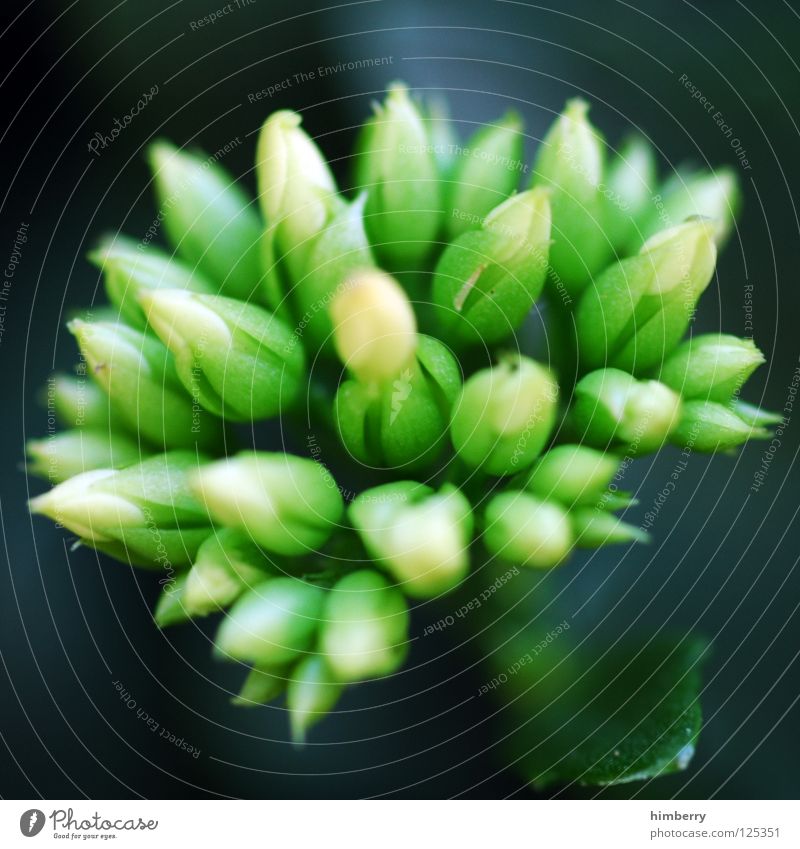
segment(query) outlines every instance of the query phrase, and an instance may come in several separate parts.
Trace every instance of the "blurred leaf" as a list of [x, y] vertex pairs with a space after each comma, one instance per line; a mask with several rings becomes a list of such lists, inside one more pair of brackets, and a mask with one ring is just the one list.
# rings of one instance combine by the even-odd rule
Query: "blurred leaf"
[[[581, 649], [571, 649], [564, 638], [544, 649], [525, 670], [509, 679], [519, 697], [510, 708], [520, 723], [511, 740], [512, 756], [525, 778], [540, 788], [556, 783], [576, 782], [583, 785], [610, 785], [650, 778], [686, 769], [693, 755], [701, 724], [699, 667], [708, 645], [697, 637], [677, 640], [661, 637], [644, 646], [626, 644], [586, 657]], [[501, 688], [501, 698], [512, 695]]]

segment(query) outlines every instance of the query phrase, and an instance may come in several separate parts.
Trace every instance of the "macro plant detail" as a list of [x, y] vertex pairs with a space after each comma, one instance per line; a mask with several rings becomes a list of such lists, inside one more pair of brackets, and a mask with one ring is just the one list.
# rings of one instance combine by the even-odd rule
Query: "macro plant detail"
[[[256, 149], [257, 199], [217, 163], [159, 140], [147, 154], [168, 245], [160, 249], [124, 236], [106, 236], [88, 258], [101, 271], [110, 306], [70, 320], [88, 379], [58, 374], [50, 388], [64, 431], [28, 443], [29, 469], [55, 486], [29, 504], [92, 548], [167, 578], [153, 614], [160, 628], [177, 627], [191, 619], [219, 615], [214, 652], [220, 660], [243, 666], [238, 704], [252, 707], [285, 696], [294, 740], [302, 741], [352, 684], [397, 673], [406, 660], [413, 635], [413, 607], [433, 601], [457, 609], [473, 581], [489, 584], [496, 571], [520, 566], [533, 579], [567, 563], [575, 550], [648, 542], [648, 533], [635, 522], [636, 495], [618, 486], [631, 462], [670, 446], [698, 452], [728, 452], [767, 435], [780, 418], [741, 400], [742, 386], [764, 359], [752, 339], [692, 332], [698, 301], [715, 279], [716, 259], [734, 229], [740, 194], [732, 172], [680, 171], [661, 184], [654, 147], [637, 135], [612, 150], [589, 120], [589, 104], [571, 99], [538, 147], [531, 170], [525, 169], [523, 119], [513, 112], [476, 131], [463, 156], [447, 121], [396, 82], [358, 134], [346, 193], [297, 113], [281, 110], [265, 120]], [[567, 634], [510, 675], [496, 694], [522, 716], [541, 712], [545, 754], [519, 765], [538, 784], [574, 779], [605, 785], [685, 768], [700, 727], [697, 674], [700, 643], [653, 644], [644, 655], [616, 658], [632, 682], [655, 668], [639, 701], [635, 735], [614, 725], [607, 742], [558, 723], [556, 713], [578, 715], [584, 703], [614, 715], [630, 704], [592, 699], [604, 676], [600, 669], [548, 713], [560, 678], [541, 673], [575, 665]], [[516, 647], [527, 622], [516, 577], [475, 614], [504, 619], [491, 647], [514, 668], [528, 650]], [[261, 421], [275, 422], [262, 443]]]

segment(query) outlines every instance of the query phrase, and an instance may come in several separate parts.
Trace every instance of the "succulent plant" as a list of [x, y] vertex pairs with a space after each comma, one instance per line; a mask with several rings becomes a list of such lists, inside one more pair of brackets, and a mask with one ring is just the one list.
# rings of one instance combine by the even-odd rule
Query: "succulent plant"
[[[743, 403], [739, 390], [763, 358], [753, 342], [719, 334], [685, 337], [738, 207], [738, 188], [730, 172], [704, 173], [664, 189], [671, 220], [654, 220], [655, 156], [645, 139], [634, 137], [611, 158], [583, 100], [571, 100], [540, 146], [530, 186], [520, 186], [524, 154], [521, 117], [513, 113], [479, 130], [457, 157], [442, 157], [429, 114], [402, 84], [394, 84], [358, 136], [353, 197], [342, 195], [323, 155], [294, 112], [278, 111], [264, 123], [256, 150], [257, 202], [220, 164], [157, 141], [149, 153], [169, 251], [107, 236], [90, 256], [103, 272], [114, 320], [74, 319], [70, 324], [91, 380], [59, 376], [51, 389], [65, 432], [29, 443], [30, 469], [56, 486], [30, 502], [31, 510], [58, 521], [82, 542], [126, 563], [171, 572], [153, 616], [160, 627], [220, 614], [215, 655], [249, 667], [236, 703], [249, 706], [286, 695], [294, 739], [301, 740], [353, 683], [397, 672], [411, 644], [409, 606], [451, 594], [455, 603], [472, 570], [488, 560], [539, 571], [565, 567], [575, 549], [646, 541], [646, 532], [615, 515], [636, 505], [614, 482], [622, 464], [672, 443], [701, 451], [726, 450], [766, 434], [771, 415]], [[574, 327], [575, 370], [566, 367], [568, 339], [556, 337], [545, 363], [534, 358], [526, 318], [555, 286], [570, 296], [549, 302], [553, 320]], [[274, 442], [241, 450], [256, 421], [274, 419]]]

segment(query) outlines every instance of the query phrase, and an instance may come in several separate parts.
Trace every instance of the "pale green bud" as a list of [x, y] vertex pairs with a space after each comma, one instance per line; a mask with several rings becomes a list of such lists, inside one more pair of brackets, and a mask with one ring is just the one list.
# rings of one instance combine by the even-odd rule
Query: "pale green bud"
[[234, 604], [220, 626], [215, 639], [215, 653], [220, 656], [258, 665], [276, 666], [287, 663], [310, 650], [313, 646], [320, 621], [325, 595], [323, 589], [298, 579], [285, 577], [271, 579], [251, 589]]
[[675, 445], [706, 453], [729, 450], [739, 446], [751, 439], [765, 439], [770, 437], [770, 432], [765, 428], [753, 425], [740, 417], [726, 405], [709, 401], [692, 400], [684, 403], [680, 421], [671, 438], [671, 442]]
[[355, 188], [369, 192], [366, 213], [367, 232], [377, 254], [390, 263], [412, 266], [424, 260], [429, 252], [443, 221], [442, 194], [435, 155], [421, 114], [410, 98], [408, 90], [402, 83], [394, 83], [389, 88], [387, 96], [382, 105], [376, 107], [376, 114], [364, 124], [359, 139], [355, 162]]
[[580, 445], [560, 445], [549, 450], [539, 459], [521, 483], [525, 490], [544, 500], [554, 500], [568, 507], [580, 504], [596, 503], [618, 472], [620, 460], [612, 454]]
[[575, 388], [568, 420], [576, 436], [590, 445], [602, 449], [617, 445], [628, 447], [635, 451], [653, 451], [661, 447], [678, 424], [681, 410], [681, 398], [665, 385], [653, 380], [638, 381], [629, 374], [617, 369], [603, 369], [591, 373], [580, 380]]
[[160, 141], [150, 146], [149, 158], [154, 177], [154, 184], [167, 235], [171, 243], [192, 268], [197, 268], [203, 275], [217, 284], [219, 291], [231, 296], [244, 299], [250, 298], [259, 286], [261, 275], [259, 247], [263, 228], [253, 202], [246, 195], [239, 184], [212, 157], [206, 158], [178, 149], [166, 142]]
[[415, 359], [391, 381], [368, 385], [352, 380], [344, 381], [337, 392], [334, 408], [334, 420], [343, 445], [360, 462], [373, 466], [396, 469], [402, 467], [412, 469], [428, 465], [438, 457], [446, 443], [451, 408], [461, 388], [461, 372], [458, 362], [444, 345], [431, 337], [420, 334]]
[[347, 283], [348, 274], [374, 265], [364, 226], [363, 214], [367, 196], [363, 193], [351, 203], [342, 205], [316, 239], [309, 253], [305, 274], [291, 292], [297, 306], [298, 327], [302, 327], [302, 336], [312, 348], [317, 349], [330, 340], [333, 328], [328, 309], [335, 297]]
[[340, 359], [359, 381], [367, 383], [393, 379], [412, 362], [417, 344], [416, 321], [413, 310], [405, 292], [393, 277], [376, 269], [366, 269], [350, 273], [330, 306], [330, 314], [334, 329], [334, 343]]
[[[51, 379], [43, 396], [44, 403], [53, 409], [59, 422], [69, 428], [85, 428], [101, 430], [108, 429], [112, 411], [109, 397], [94, 381], [83, 375], [55, 374]], [[125, 426], [115, 421], [115, 429]]]
[[552, 188], [551, 203], [553, 222], [553, 243], [550, 250], [550, 263], [554, 273], [561, 279], [570, 294], [576, 295], [588, 284], [592, 276], [604, 266], [611, 254], [612, 247], [604, 231], [605, 198], [602, 193], [604, 174], [605, 145], [599, 133], [588, 121], [588, 103], [579, 99], [572, 99], [545, 137], [539, 149], [535, 164], [534, 184]]
[[294, 668], [287, 686], [287, 706], [290, 712], [290, 721], [292, 737], [296, 744], [302, 744], [305, 740], [306, 731], [322, 719], [335, 705], [343, 691], [343, 685], [335, 679], [325, 660], [319, 656], [309, 656], [300, 661]]
[[104, 431], [77, 428], [72, 430], [58, 432], [42, 439], [27, 441], [26, 448], [30, 461], [27, 468], [31, 473], [47, 479], [52, 483], [58, 483], [86, 471], [107, 468], [121, 468], [147, 457], [148, 451], [129, 438]]
[[128, 550], [139, 563], [146, 561], [156, 569], [187, 564], [193, 560], [200, 544], [211, 532], [207, 512], [188, 490], [188, 474], [201, 460], [191, 452], [172, 452], [157, 456], [121, 470], [104, 469], [85, 472], [69, 479], [30, 501], [30, 511], [48, 516], [77, 535], [86, 543], [103, 550], [107, 546], [113, 551]]
[[462, 493], [453, 486], [445, 485], [438, 493], [429, 487], [409, 481], [389, 484], [367, 490], [357, 497], [347, 513], [369, 553], [389, 571], [405, 594], [417, 598], [429, 598], [451, 591], [463, 581], [469, 569], [468, 549], [473, 531], [472, 507]]
[[189, 394], [204, 408], [229, 420], [250, 421], [274, 416], [291, 405], [300, 394], [304, 377], [304, 354], [290, 330], [275, 316], [258, 306], [229, 298], [172, 290], [142, 292], [140, 299], [152, 328], [174, 355], [178, 376]]
[[203, 467], [193, 477], [192, 486], [216, 521], [249, 534], [255, 542], [270, 552], [291, 555], [303, 554], [322, 545], [332, 533], [343, 512], [343, 501], [335, 481], [324, 466], [312, 460], [280, 453], [241, 453], [233, 458], [219, 461]]
[[526, 468], [541, 452], [550, 437], [557, 412], [558, 384], [549, 370], [527, 357], [510, 355], [492, 368], [481, 370], [468, 379], [454, 408], [451, 424], [451, 436], [453, 444], [461, 459], [471, 468], [481, 468], [493, 475], [507, 475]]
[[706, 400], [727, 403], [733, 399], [755, 369], [765, 361], [764, 356], [751, 339], [743, 339], [723, 334], [705, 334], [688, 339], [671, 354], [660, 370], [659, 379], [679, 393], [686, 399]]
[[433, 287], [433, 297], [438, 309], [436, 315], [443, 337], [456, 344], [489, 344], [507, 337], [521, 325], [542, 291], [546, 277], [551, 228], [550, 205], [547, 189], [538, 188], [513, 196], [492, 210], [482, 223], [481, 229], [466, 232], [448, 246], [437, 263]]
[[633, 135], [623, 143], [608, 168], [605, 190], [606, 202], [606, 235], [617, 252], [627, 252], [631, 243], [638, 239], [635, 249], [639, 248], [644, 239], [639, 239], [638, 226], [642, 218], [649, 213], [657, 183], [657, 166], [654, 148], [643, 136]]
[[748, 424], [754, 427], [767, 427], [779, 424], [785, 419], [782, 414], [769, 411], [743, 401], [738, 398], [733, 404], [731, 408], [739, 418]]
[[340, 579], [328, 593], [323, 614], [323, 624], [320, 637], [320, 650], [336, 680], [346, 683], [392, 674], [401, 666], [407, 654], [409, 617], [407, 605], [400, 590], [389, 585], [383, 577], [373, 570], [359, 570]]
[[481, 127], [471, 136], [464, 147], [458, 149], [448, 194], [450, 213], [446, 221], [446, 230], [451, 239], [471, 229], [515, 190], [519, 182], [520, 174], [524, 167], [522, 160], [524, 153], [523, 121], [517, 112], [510, 111], [496, 123]]
[[159, 448], [216, 448], [221, 441], [222, 427], [219, 421], [194, 405], [179, 381], [172, 355], [156, 338], [124, 325], [102, 322], [90, 323], [75, 319], [67, 327], [76, 338], [91, 375], [109, 397], [113, 408], [124, 420], [130, 430]]
[[732, 168], [724, 167], [715, 172], [699, 171], [690, 174], [678, 172], [668, 180], [654, 199], [652, 210], [642, 226], [642, 232], [635, 247], [665, 227], [676, 225], [690, 217], [701, 216], [713, 220], [713, 234], [717, 245], [721, 248], [729, 238], [741, 207], [742, 199], [738, 179]]
[[570, 515], [576, 546], [591, 549], [600, 548], [606, 545], [621, 544], [632, 542], [638, 542], [645, 543], [649, 542], [649, 535], [640, 529], [622, 521], [607, 511], [588, 508], [573, 511]]
[[179, 574], [164, 584], [157, 600], [153, 616], [156, 624], [160, 629], [173, 625], [182, 624], [190, 620], [190, 616], [183, 603], [183, 597], [187, 578], [186, 574]]
[[232, 704], [243, 707], [254, 707], [265, 704], [277, 698], [286, 690], [287, 681], [285, 672], [273, 669], [261, 669], [255, 666], [250, 671], [241, 688], [239, 694], [231, 699]]
[[330, 216], [340, 202], [336, 196], [336, 184], [327, 163], [314, 142], [301, 127], [302, 118], [298, 113], [282, 109], [270, 115], [263, 125], [259, 136], [256, 157], [256, 171], [261, 208], [274, 246], [275, 255], [286, 262], [293, 282], [299, 279], [305, 274], [305, 259], [312, 245], [312, 241], [327, 224]]
[[573, 545], [573, 537], [567, 512], [556, 503], [542, 500], [524, 492], [506, 492], [493, 497], [486, 508], [483, 540], [490, 553], [514, 564], [538, 568], [549, 568], [557, 565], [567, 557]]
[[707, 220], [693, 220], [657, 234], [648, 241], [637, 255], [613, 264], [598, 276], [579, 302], [576, 317], [580, 356], [584, 370], [607, 365], [640, 375], [661, 364], [664, 358], [677, 344], [691, 321], [697, 301], [713, 277], [717, 253], [713, 238], [713, 226]]
[[222, 528], [205, 540], [200, 547], [187, 577], [183, 603], [192, 615], [201, 616], [216, 612], [232, 603], [249, 588], [264, 581], [270, 574], [277, 575], [281, 572], [246, 534], [229, 528]]
[[182, 289], [214, 295], [219, 287], [204, 278], [198, 269], [184, 264], [174, 257], [152, 247], [143, 247], [124, 237], [108, 237], [96, 250], [89, 254], [89, 259], [103, 271], [106, 293], [119, 312], [117, 318], [123, 318], [128, 324], [139, 329], [145, 329], [147, 322], [138, 300], [138, 295], [141, 291], [151, 289]]

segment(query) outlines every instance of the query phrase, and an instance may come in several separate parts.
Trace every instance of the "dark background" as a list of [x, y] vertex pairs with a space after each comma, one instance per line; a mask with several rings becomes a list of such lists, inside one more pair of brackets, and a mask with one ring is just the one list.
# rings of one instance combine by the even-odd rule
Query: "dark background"
[[[98, 279], [84, 254], [105, 229], [121, 229], [140, 239], [155, 215], [142, 148], [159, 135], [213, 152], [238, 136], [242, 141], [223, 161], [251, 187], [255, 134], [269, 110], [297, 108], [344, 180], [356, 125], [389, 80], [401, 77], [416, 89], [446, 94], [462, 132], [515, 106], [525, 117], [530, 154], [566, 98], [582, 93], [612, 146], [632, 123], [657, 143], [665, 172], [684, 160], [733, 165], [743, 182], [746, 206], [738, 231], [719, 264], [719, 285], [704, 298], [697, 326], [745, 335], [744, 286], [753, 284], [753, 334], [769, 360], [747, 387], [747, 399], [782, 411], [800, 351], [798, 256], [800, 17], [795, 5], [779, 2], [583, 2], [545, 3], [385, 0], [329, 6], [254, 0], [197, 32], [189, 25], [223, 2], [34, 2], [9, 9], [16, 16], [2, 33], [2, 214], [0, 254], [4, 267], [20, 223], [29, 223], [28, 239], [10, 289], [0, 350], [3, 385], [3, 569], [1, 577], [0, 792], [5, 797], [245, 796], [531, 796], [497, 750], [500, 722], [489, 702], [468, 698], [481, 682], [468, 643], [451, 653], [447, 635], [416, 640], [407, 670], [388, 681], [352, 688], [302, 752], [290, 747], [282, 709], [236, 710], [227, 701], [241, 674], [210, 660], [209, 625], [161, 634], [151, 622], [156, 582], [84, 550], [70, 553], [68, 537], [42, 519], [30, 520], [24, 500], [43, 487], [22, 470], [24, 439], [47, 432], [46, 413], [36, 398], [53, 367], [68, 369], [76, 358], [73, 340], [63, 329], [65, 312], [96, 298]], [[701, 697], [707, 722], [691, 769], [679, 776], [607, 791], [607, 796], [797, 797], [800, 712], [797, 511], [798, 405], [758, 494], [749, 491], [766, 446], [753, 443], [737, 457], [693, 458], [653, 529], [654, 545], [575, 558], [559, 575], [586, 633], [700, 631], [714, 643]], [[319, 65], [392, 56], [389, 66], [334, 73], [251, 104], [246, 95]], [[197, 759], [153, 735], [121, 701], [112, 682], [120, 680], [141, 708], [202, 752]], [[679, 80], [684, 73], [711, 100], [746, 148], [751, 170], [742, 170], [728, 140]], [[677, 451], [634, 467], [644, 513], [676, 463]], [[160, 93], [98, 159], [86, 149], [95, 131], [105, 133], [156, 83]], [[427, 608], [413, 622], [417, 634], [435, 617]], [[590, 796], [597, 790], [568, 788], [569, 795]]]

